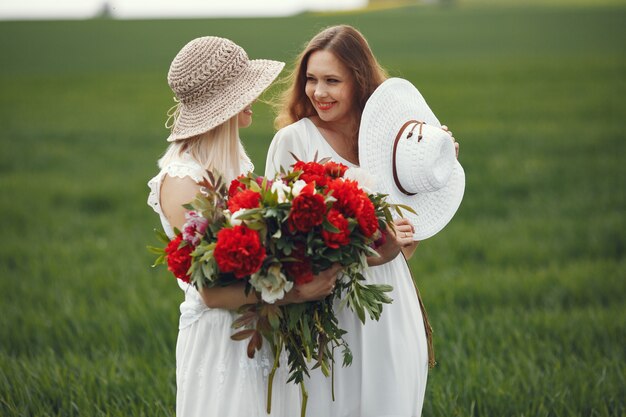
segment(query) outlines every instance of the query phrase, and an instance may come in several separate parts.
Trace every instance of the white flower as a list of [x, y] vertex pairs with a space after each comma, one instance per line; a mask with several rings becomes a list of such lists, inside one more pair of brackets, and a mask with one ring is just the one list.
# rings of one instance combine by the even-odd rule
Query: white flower
[[277, 300], [283, 299], [285, 295], [293, 286], [293, 282], [287, 280], [286, 276], [281, 271], [280, 264], [274, 264], [269, 268], [267, 276], [260, 275], [258, 272], [251, 276], [249, 282], [257, 291], [261, 292], [261, 298], [266, 302], [272, 304]]
[[359, 187], [363, 190], [369, 194], [373, 193], [376, 188], [376, 179], [365, 170], [362, 168], [350, 167], [352, 168], [348, 168], [344, 174], [344, 178], [347, 179], [358, 182]]
[[230, 216], [230, 222], [233, 227], [236, 226], [241, 225], [243, 221], [240, 219], [238, 218], [247, 210], [245, 209], [240, 209], [234, 213]]
[[271, 190], [272, 192], [276, 192], [278, 197], [278, 203], [282, 203], [287, 202], [287, 194], [289, 193], [290, 189], [286, 184], [284, 184], [282, 180], [278, 179], [272, 183]]
[[308, 184], [303, 180], [297, 180], [292, 186], [292, 194], [294, 198], [298, 196], [301, 193], [302, 189]]

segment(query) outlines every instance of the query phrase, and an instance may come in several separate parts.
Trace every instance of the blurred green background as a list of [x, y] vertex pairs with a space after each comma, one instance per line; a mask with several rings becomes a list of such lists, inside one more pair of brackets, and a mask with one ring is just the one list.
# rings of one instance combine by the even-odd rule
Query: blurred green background
[[[626, 3], [619, 1], [555, 1], [517, 6], [509, 2], [458, 2], [445, 6], [410, 6], [367, 12], [333, 14], [307, 14], [290, 18], [151, 21], [0, 22], [0, 231], [0, 416], [173, 416], [175, 393], [174, 351], [181, 293], [168, 271], [149, 268], [153, 258], [144, 247], [158, 243], [152, 229], [160, 227], [158, 218], [146, 204], [148, 179], [157, 172], [156, 161], [166, 146], [165, 112], [174, 103], [165, 78], [172, 58], [192, 37], [222, 35], [245, 47], [251, 57], [291, 61], [310, 37], [329, 24], [350, 23], [364, 32], [381, 63], [393, 75], [411, 79], [459, 141], [467, 180], [464, 202], [451, 224], [439, 235], [422, 243], [411, 262], [435, 331], [438, 366], [430, 373], [423, 416], [625, 416], [626, 263], [625, 186]], [[263, 172], [266, 150], [273, 135], [271, 109], [264, 103], [256, 103], [254, 126], [241, 132], [259, 174]], [[281, 88], [279, 84], [264, 97], [269, 100]]]

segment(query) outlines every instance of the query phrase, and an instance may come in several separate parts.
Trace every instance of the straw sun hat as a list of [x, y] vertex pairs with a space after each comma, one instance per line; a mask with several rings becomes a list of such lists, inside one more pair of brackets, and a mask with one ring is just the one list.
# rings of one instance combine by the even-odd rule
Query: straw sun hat
[[166, 126], [171, 128], [171, 133], [167, 140], [170, 142], [189, 138], [206, 132], [223, 123], [240, 112], [257, 98], [272, 82], [282, 70], [284, 63], [270, 60], [250, 60], [243, 49], [228, 39], [209, 36], [195, 39], [186, 44], [176, 56], [171, 64], [168, 75], [168, 83], [175, 95], [175, 100], [179, 103], [167, 113], [170, 117]]
[[465, 185], [465, 177], [464, 170], [455, 157], [454, 143], [449, 134], [441, 129], [441, 125], [417, 89], [409, 81], [398, 78], [391, 78], [382, 83], [374, 92], [366, 104], [362, 116], [359, 134], [359, 159], [361, 167], [377, 178], [377, 191], [387, 194], [390, 202], [409, 206], [415, 210], [416, 215], [406, 211], [402, 213], [413, 223], [415, 230], [413, 240], [424, 240], [434, 235], [444, 228], [457, 211], [463, 197]]

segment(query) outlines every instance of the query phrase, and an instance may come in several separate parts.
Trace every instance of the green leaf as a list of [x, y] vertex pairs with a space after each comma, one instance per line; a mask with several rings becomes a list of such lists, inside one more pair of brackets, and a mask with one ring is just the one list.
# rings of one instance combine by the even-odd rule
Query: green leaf
[[366, 246], [362, 249], [364, 249], [366, 256], [370, 256], [379, 257], [381, 256], [375, 249], [369, 246]]
[[157, 235], [157, 236], [163, 243], [168, 244], [169, 244], [170, 240], [168, 236], [162, 231], [157, 229], [154, 229], [154, 230]]
[[311, 332], [309, 319], [307, 316], [303, 316], [301, 320], [301, 328], [303, 340], [306, 346], [311, 344]]
[[343, 358], [343, 365], [344, 367], [349, 366], [352, 364], [353, 357], [351, 351], [347, 345], [344, 345], [344, 348], [342, 352]]
[[165, 254], [163, 254], [156, 259], [152, 265], [152, 267], [155, 267], [162, 264], [166, 264], [166, 258]]
[[217, 277], [217, 266], [215, 262], [213, 261], [208, 261], [201, 264], [202, 265], [201, 270], [204, 277], [210, 282], [214, 281]]
[[147, 248], [149, 251], [150, 252], [159, 255], [165, 254], [165, 252], [164, 248], [161, 247], [147, 246]]
[[273, 330], [278, 330], [280, 326], [280, 319], [279, 314], [276, 313], [275, 310], [271, 310], [268, 314], [268, 319], [271, 326]]
[[[396, 208], [400, 208], [401, 209], [409, 212], [413, 214], [417, 215], [417, 214], [413, 208], [407, 205], [401, 204], [395, 204]], [[397, 212], [400, 213], [400, 211]]]
[[[239, 216], [239, 219], [246, 220], [251, 219], [257, 217], [263, 219], [262, 215], [264, 210], [266, 209], [260, 207], [259, 208], [255, 208], [247, 209]], [[258, 215], [261, 214], [261, 216]]]
[[328, 221], [325, 217], [322, 224], [325, 230], [330, 232], [333, 233], [339, 233], [342, 231], [341, 230]]
[[246, 221], [245, 223], [247, 227], [253, 230], [259, 231], [264, 229], [265, 228], [265, 224], [261, 221], [262, 222], [254, 221], [249, 221], [251, 222]]
[[[289, 152], [293, 158], [294, 158], [296, 162], [299, 162], [300, 160], [293, 152], [289, 151]], [[281, 170], [283, 169], [281, 165]]]

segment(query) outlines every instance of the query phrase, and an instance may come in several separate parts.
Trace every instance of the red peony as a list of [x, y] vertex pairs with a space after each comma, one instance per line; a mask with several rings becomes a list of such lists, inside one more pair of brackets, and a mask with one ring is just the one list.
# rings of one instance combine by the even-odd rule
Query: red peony
[[218, 266], [222, 272], [232, 272], [236, 278], [240, 279], [253, 273], [259, 270], [266, 256], [265, 248], [262, 245], [258, 233], [243, 225], [236, 226], [231, 229], [226, 228], [221, 230], [217, 233], [217, 242], [214, 252], [214, 256]]
[[346, 217], [356, 218], [359, 214], [364, 201], [363, 197], [364, 193], [358, 186], [356, 182], [349, 180], [335, 179], [328, 182], [328, 187], [326, 191], [329, 194], [332, 190], [332, 195], [337, 201], [334, 203], [333, 208], [337, 209]]
[[191, 266], [191, 257], [190, 255], [193, 249], [190, 245], [186, 245], [180, 248], [179, 249], [182, 239], [182, 235], [179, 234], [172, 240], [168, 244], [165, 249], [168, 267], [169, 270], [179, 279], [187, 283], [190, 283], [190, 276], [188, 275], [188, 271]]
[[314, 276], [313, 276], [311, 264], [310, 260], [304, 255], [304, 247], [298, 244], [290, 256], [297, 259], [297, 261], [285, 262], [283, 266], [287, 275], [293, 279], [298, 286], [312, 281]]
[[370, 237], [377, 231], [379, 227], [378, 220], [375, 213], [375, 208], [373, 204], [369, 198], [365, 194], [362, 197], [362, 204], [360, 212], [357, 217], [358, 224], [361, 230], [366, 237]]
[[334, 226], [340, 230], [340, 231], [336, 233], [325, 230], [322, 230], [322, 236], [325, 242], [328, 247], [336, 249], [349, 243], [350, 243], [350, 233], [348, 227], [348, 222], [342, 214], [337, 210], [331, 209], [327, 216], [327, 220]]
[[239, 192], [238, 192], [229, 198], [227, 203], [229, 209], [231, 213], [235, 213], [237, 211], [241, 209], [247, 209], [256, 208], [260, 206], [261, 194], [257, 192], [250, 190], [244, 190]]
[[299, 178], [299, 179], [303, 180], [308, 183], [315, 182], [317, 186], [322, 187], [326, 185], [327, 180], [326, 176], [326, 172], [324, 166], [316, 162], [309, 162], [297, 161], [293, 166], [294, 171], [302, 171], [302, 173]]
[[326, 210], [324, 198], [321, 194], [316, 194], [301, 192], [293, 201], [291, 211], [288, 218], [290, 231], [308, 232], [318, 225], [322, 224]]
[[343, 177], [343, 176], [348, 168], [347, 166], [340, 163], [337, 163], [330, 161], [323, 165], [325, 170], [326, 175], [331, 176], [329, 177], [336, 178]]
[[247, 189], [247, 188], [243, 183], [238, 180], [245, 177], [246, 176], [241, 175], [232, 181], [231, 181], [228, 192], [229, 197], [233, 197], [237, 192], [241, 190], [242, 191]]

